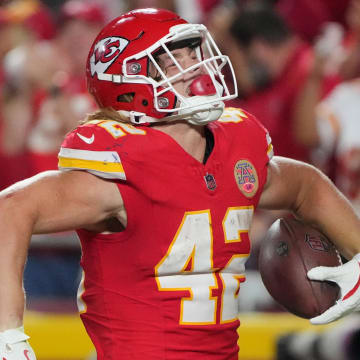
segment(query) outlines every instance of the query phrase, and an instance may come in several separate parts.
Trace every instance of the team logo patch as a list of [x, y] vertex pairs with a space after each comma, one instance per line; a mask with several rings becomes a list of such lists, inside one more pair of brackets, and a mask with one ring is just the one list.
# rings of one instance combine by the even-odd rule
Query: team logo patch
[[206, 174], [204, 177], [207, 187], [210, 190], [215, 190], [217, 186], [216, 183], [214, 176], [211, 174]]
[[107, 37], [97, 42], [94, 48], [94, 50], [90, 58], [91, 75], [94, 76], [95, 73], [104, 73], [114, 62], [118, 57], [125, 49], [130, 41], [121, 37]]
[[239, 189], [243, 195], [249, 198], [253, 197], [256, 193], [258, 189], [259, 184], [258, 183], [258, 176], [255, 168], [252, 163], [247, 160], [239, 160], [235, 165], [234, 169], [234, 173], [235, 179]]
[[314, 236], [307, 234], [305, 236], [305, 240], [308, 244], [313, 250], [329, 252], [331, 245], [324, 239], [320, 237]]

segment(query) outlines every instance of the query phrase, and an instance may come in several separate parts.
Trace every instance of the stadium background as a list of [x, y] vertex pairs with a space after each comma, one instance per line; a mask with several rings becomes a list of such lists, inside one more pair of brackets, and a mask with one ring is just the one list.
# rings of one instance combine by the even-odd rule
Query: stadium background
[[[93, 358], [93, 348], [79, 318], [76, 307], [76, 292], [80, 277], [79, 264], [80, 248], [74, 233], [36, 236], [33, 237], [24, 279], [24, 284], [27, 294], [27, 309], [24, 322], [26, 330], [31, 336], [31, 343], [37, 354], [38, 360], [89, 360]], [[293, 0], [235, 0], [231, 1], [211, 0], [166, 0], [160, 1], [150, 0], [144, 1], [106, 0], [100, 1], [81, 0], [86, 5], [95, 3], [104, 9], [104, 14], [94, 13], [89, 15], [81, 12], [70, 15], [91, 22], [100, 22], [126, 10], [137, 7], [152, 6], [166, 7], [180, 11], [184, 17], [194, 22], [208, 20], [220, 10], [219, 6], [229, 6], [253, 2], [265, 2], [271, 5], [279, 4], [282, 14], [287, 14], [289, 22], [298, 33], [310, 44], [318, 33], [320, 24], [328, 20], [344, 24], [343, 12], [334, 10], [338, 17], [334, 18], [330, 11], [324, 11], [323, 3], [335, 4], [336, 0], [311, 2], [306, 0], [298, 0], [296, 4], [304, 4], [302, 11], [294, 18], [291, 11], [286, 12]], [[25, 44], [36, 47], [41, 41], [45, 40], [52, 44], [56, 44], [56, 33], [63, 25], [64, 17], [59, 16], [65, 4], [71, 1], [59, 0], [0, 0], [0, 29], [16, 27], [14, 42], [1, 54], [0, 75], [0, 85], [3, 85], [3, 73], [7, 71], [6, 66], [8, 59], [18, 59], [18, 54], [12, 50], [20, 48]], [[299, 330], [307, 330], [321, 332], [334, 326], [312, 327], [307, 321], [284, 312], [268, 299], [257, 306], [242, 306], [243, 311], [240, 315], [241, 325], [239, 331], [240, 360], [276, 360], [276, 344], [280, 335]], [[0, 186], [4, 187], [10, 183], [54, 164], [55, 152], [50, 159], [46, 156], [42, 157], [37, 153], [11, 153], [7, 154], [1, 142], [0, 162], [3, 169]], [[270, 220], [266, 218], [257, 228], [256, 238], [261, 238], [266, 230]], [[38, 139], [35, 127], [24, 133], [24, 144], [28, 141], [27, 136], [34, 131], [33, 138]], [[38, 166], [28, 172], [23, 171], [28, 160]], [[316, 20], [301, 23], [300, 19], [315, 15], [320, 17]], [[51, 89], [50, 100], [59, 92], [60, 85]], [[73, 88], [64, 86], [60, 90], [73, 96]], [[256, 258], [250, 258], [249, 267], [256, 270]], [[340, 8], [344, 8], [351, 1], [339, 0]], [[247, 291], [241, 292], [240, 301], [246, 302]], [[27, 84], [19, 84], [19, 92], [22, 97], [22, 88]], [[1, 119], [0, 133], [5, 133], [3, 124]], [[22, 127], [21, 119], [16, 119], [18, 128]], [[5, 33], [1, 33], [1, 41], [5, 43]], [[82, 87], [76, 95], [84, 96]], [[1, 106], [5, 109], [8, 104], [5, 99]], [[21, 163], [21, 169], [12, 166], [17, 163]], [[19, 143], [18, 139], [11, 139], [11, 143]], [[39, 120], [31, 120], [31, 127]], [[29, 40], [28, 36], [30, 32], [35, 35]], [[12, 53], [9, 58], [6, 53]], [[39, 114], [38, 108], [34, 113]]]

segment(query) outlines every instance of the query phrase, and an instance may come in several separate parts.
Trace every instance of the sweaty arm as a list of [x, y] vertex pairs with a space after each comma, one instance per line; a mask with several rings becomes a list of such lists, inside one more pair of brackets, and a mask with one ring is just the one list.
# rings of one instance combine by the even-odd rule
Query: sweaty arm
[[314, 324], [322, 324], [331, 322], [351, 312], [360, 310], [360, 220], [347, 200], [337, 189], [328, 178], [313, 166], [293, 160], [278, 157], [274, 157], [268, 165], [268, 180], [260, 200], [259, 206], [263, 208], [287, 209], [293, 211], [296, 216], [302, 220], [317, 228], [329, 237], [344, 256], [349, 260], [346, 264], [336, 267], [325, 267], [321, 266], [311, 269], [308, 273], [309, 279], [322, 281], [326, 280], [336, 282], [340, 288], [340, 297], [335, 305], [331, 307], [322, 314], [310, 320]]
[[95, 224], [100, 224], [108, 219], [116, 218], [126, 227], [126, 217], [121, 196], [115, 183], [97, 177], [86, 172], [78, 171], [70, 171], [64, 172], [52, 171], [43, 173], [14, 185], [0, 193], [0, 231], [1, 235], [0, 242], [1, 246], [0, 259], [0, 331], [21, 326], [24, 307], [24, 297], [22, 283], [23, 271], [30, 239], [32, 234], [49, 233], [84, 228], [93, 229]]

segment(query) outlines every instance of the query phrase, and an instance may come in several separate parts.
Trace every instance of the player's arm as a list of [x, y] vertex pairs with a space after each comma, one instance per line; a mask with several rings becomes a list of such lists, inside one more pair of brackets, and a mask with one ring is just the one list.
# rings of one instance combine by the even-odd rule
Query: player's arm
[[280, 157], [274, 157], [268, 165], [268, 177], [266, 186], [261, 196], [259, 206], [263, 208], [272, 209], [287, 209], [293, 211], [296, 215], [306, 222], [317, 228], [330, 238], [345, 257], [351, 258], [356, 254], [360, 252], [360, 221], [349, 202], [325, 175], [313, 166], [300, 162]]
[[100, 223], [109, 218], [117, 218], [124, 223], [126, 220], [124, 216], [123, 202], [116, 184], [82, 171], [72, 171], [64, 172], [55, 171], [44, 173], [16, 184], [0, 193], [0, 245], [1, 249], [0, 256], [0, 331], [21, 326], [24, 307], [24, 297], [22, 283], [22, 276], [30, 240], [32, 233], [46, 233], [69, 230], [77, 228], [88, 228], [92, 225]]
[[297, 161], [279, 157], [273, 157], [268, 166], [268, 178], [258, 206], [262, 208], [273, 209], [287, 209], [292, 211], [304, 221], [319, 229], [331, 239], [343, 255], [351, 260], [343, 266], [333, 268], [319, 267], [310, 270], [308, 276], [315, 280], [328, 280], [337, 282], [341, 290], [341, 297], [337, 304], [329, 309], [323, 314], [316, 318], [312, 319], [312, 323], [325, 323], [333, 321], [349, 312], [360, 309], [360, 220], [347, 200], [325, 175], [312, 166]]

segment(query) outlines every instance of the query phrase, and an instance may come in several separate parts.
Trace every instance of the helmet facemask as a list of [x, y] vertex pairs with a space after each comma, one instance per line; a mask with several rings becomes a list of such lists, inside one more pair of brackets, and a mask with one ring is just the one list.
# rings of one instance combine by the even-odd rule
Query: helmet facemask
[[[159, 119], [143, 116], [139, 113], [133, 112], [133, 117], [130, 111], [130, 118], [135, 124], [161, 121], [186, 120], [193, 124], [204, 124], [218, 119], [222, 114], [224, 107], [224, 101], [236, 97], [237, 93], [236, 83], [233, 69], [228, 57], [222, 55], [211, 36], [204, 25], [190, 24], [180, 24], [172, 27], [167, 35], [145, 50], [125, 59], [123, 63], [123, 73], [127, 82], [144, 82], [152, 85], [154, 96], [154, 106], [157, 112], [165, 116]], [[194, 49], [198, 62], [186, 68], [182, 67], [179, 61], [173, 56], [172, 51], [182, 47], [189, 47]], [[197, 70], [201, 68], [201, 74], [190, 86], [190, 94], [185, 96], [177, 91], [174, 84], [185, 76]], [[169, 77], [165, 72], [159, 59], [161, 54], [166, 54], [177, 68], [178, 73]], [[140, 65], [137, 61], [145, 56], [148, 60], [148, 76], [137, 74], [140, 70]], [[175, 94], [177, 102], [174, 108], [169, 108], [170, 101], [169, 94]], [[233, 89], [231, 92], [225, 78], [225, 73], [230, 76]]]

